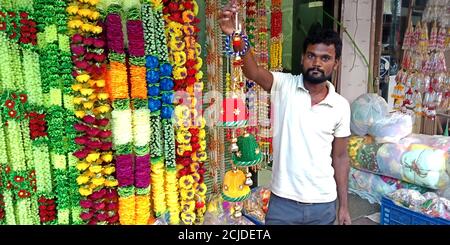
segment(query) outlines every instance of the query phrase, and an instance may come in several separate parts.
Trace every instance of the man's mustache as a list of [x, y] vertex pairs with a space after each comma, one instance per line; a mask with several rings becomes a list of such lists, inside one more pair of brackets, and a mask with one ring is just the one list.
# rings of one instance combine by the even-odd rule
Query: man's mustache
[[325, 75], [324, 71], [318, 68], [309, 68], [309, 70], [308, 68], [306, 72], [308, 73], [308, 74], [313, 71], [317, 71], [321, 73], [323, 74], [321, 75]]

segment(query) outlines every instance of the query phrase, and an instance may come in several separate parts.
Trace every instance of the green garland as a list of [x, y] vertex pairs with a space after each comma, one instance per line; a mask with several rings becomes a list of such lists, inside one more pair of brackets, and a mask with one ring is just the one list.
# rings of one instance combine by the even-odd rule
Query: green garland
[[67, 16], [66, 11], [67, 4], [66, 4], [65, 0], [54, 0], [50, 2], [49, 5], [54, 7], [55, 9], [55, 20], [54, 24], [56, 24], [58, 28], [58, 32], [61, 33], [67, 33], [68, 30], [67, 25], [68, 20]]
[[20, 122], [20, 123], [22, 135], [23, 143], [25, 158], [28, 170], [29, 169], [34, 169], [33, 153], [32, 148], [32, 142], [30, 136], [29, 119], [26, 119]]
[[[55, 166], [53, 172], [55, 184], [55, 192], [57, 196], [56, 203], [57, 203], [58, 221], [59, 224], [70, 224], [70, 197], [69, 184], [69, 180], [66, 174], [66, 169], [62, 169]], [[52, 157], [53, 159], [53, 154]]]
[[9, 120], [21, 121], [24, 120], [26, 114], [26, 110], [29, 106], [27, 101], [25, 101], [27, 96], [25, 93], [17, 91], [4, 90], [0, 97], [0, 103], [1, 107], [0, 110], [0, 114], [2, 114], [2, 124]]
[[8, 127], [6, 127], [6, 133], [7, 145], [9, 161], [11, 165], [12, 170], [17, 171], [26, 171], [27, 167], [26, 166], [24, 153], [20, 128], [20, 123], [12, 120], [8, 121]]
[[[156, 42], [157, 54], [161, 63], [167, 63], [170, 61], [169, 60], [166, 36], [164, 35], [156, 35]], [[163, 16], [162, 9], [153, 9], [153, 11], [154, 19], [157, 20], [155, 26], [157, 31], [160, 30], [160, 32], [164, 33], [165, 27], [165, 22]]]
[[152, 158], [159, 157], [162, 155], [163, 151], [162, 139], [161, 130], [162, 132], [161, 120], [159, 116], [151, 115], [150, 118], [150, 132], [151, 137], [150, 142], [150, 150], [151, 156]]
[[62, 80], [63, 89], [63, 93], [69, 95], [73, 95], [73, 91], [71, 85], [72, 87], [73, 78], [71, 74], [73, 66], [71, 58], [71, 52], [61, 51], [60, 54], [59, 59], [60, 63], [59, 68], [59, 72], [60, 80]]
[[22, 72], [22, 65], [20, 59], [20, 54], [19, 47], [18, 45], [11, 42], [8, 42], [9, 46], [10, 57], [9, 62], [10, 60], [10, 68], [12, 71], [12, 81], [14, 85], [14, 89], [22, 91], [25, 89], [24, 86], [24, 78]]
[[176, 166], [175, 142], [174, 127], [172, 120], [162, 120], [162, 124], [164, 139], [164, 154], [165, 164], [167, 168], [175, 168]]
[[5, 205], [5, 221], [7, 225], [16, 225], [16, 219], [14, 209], [13, 196], [11, 191], [9, 190], [5, 190], [7, 191], [3, 192], [3, 198]]
[[59, 77], [58, 73], [59, 71], [57, 66], [58, 58], [58, 46], [55, 44], [50, 44], [41, 50], [40, 59], [40, 63], [42, 83], [42, 93], [46, 94], [50, 92], [50, 87], [59, 87]]
[[[83, 224], [83, 222], [80, 216], [82, 209], [79, 204], [80, 200], [81, 200], [81, 196], [78, 190], [80, 188], [79, 187], [76, 180], [79, 175], [78, 168], [77, 170], [75, 166], [70, 166], [72, 161], [73, 160], [69, 160], [68, 181], [69, 185], [68, 190], [69, 188], [70, 199], [69, 203], [70, 203], [72, 214], [72, 223], [75, 224]], [[78, 159], [75, 159], [75, 165], [77, 160]]]
[[29, 103], [33, 105], [40, 106], [44, 105], [43, 95], [42, 97], [41, 79], [39, 63], [39, 55], [36, 53], [26, 49], [23, 49], [22, 53], [23, 57], [23, 73], [27, 80], [25, 84], [25, 89], [27, 92]]
[[144, 46], [146, 55], [151, 55], [156, 56], [158, 55], [154, 53], [154, 50], [156, 50], [156, 46], [154, 42], [156, 36], [155, 32], [156, 28], [155, 22], [156, 22], [153, 15], [153, 11], [150, 5], [146, 3], [142, 5], [142, 13], [143, 17], [142, 19], [144, 27], [144, 36], [145, 44]]
[[79, 147], [74, 141], [77, 136], [77, 132], [73, 126], [75, 124], [79, 121], [78, 120], [75, 116], [73, 112], [68, 110], [65, 110], [65, 117], [64, 115], [65, 121], [65, 133], [63, 141], [65, 142], [64, 150], [66, 154], [70, 154], [73, 152], [77, 151]]
[[66, 143], [63, 139], [65, 138], [65, 126], [66, 126], [64, 118], [66, 115], [65, 110], [59, 106], [51, 106], [48, 110], [47, 119], [48, 129], [49, 145], [51, 152], [61, 155], [65, 155], [66, 151], [65, 147]]
[[35, 165], [36, 175], [36, 180], [37, 190], [38, 196], [51, 194], [53, 188], [51, 172], [51, 165], [49, 155], [49, 151], [48, 146], [44, 144], [39, 146], [33, 146], [33, 157]]
[[12, 72], [9, 67], [9, 63], [8, 40], [5, 33], [1, 32], [0, 33], [0, 58], [3, 62], [0, 62], [0, 87], [2, 90], [9, 89], [13, 87], [12, 80], [10, 79], [12, 75]]

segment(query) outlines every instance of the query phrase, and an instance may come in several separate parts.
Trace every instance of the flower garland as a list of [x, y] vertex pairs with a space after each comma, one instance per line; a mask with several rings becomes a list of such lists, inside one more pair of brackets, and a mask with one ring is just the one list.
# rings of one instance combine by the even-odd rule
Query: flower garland
[[135, 162], [135, 170], [136, 204], [135, 208], [136, 212], [136, 224], [144, 225], [148, 223], [150, 216], [150, 176], [151, 172], [150, 167], [150, 129], [150, 111], [148, 107], [146, 76], [144, 41], [144, 30], [140, 9], [136, 7], [129, 9], [127, 14], [128, 18], [126, 25], [127, 25], [129, 60], [129, 76], [131, 88], [131, 97], [133, 100], [133, 135], [134, 149], [136, 157]]
[[[73, 140], [82, 148], [72, 154], [80, 160], [76, 164], [76, 169], [82, 173], [75, 179], [79, 186], [79, 193], [83, 197], [78, 204], [84, 209], [80, 215], [81, 219], [88, 224], [116, 224], [118, 220], [118, 194], [113, 188], [118, 185], [118, 181], [113, 175], [116, 170], [113, 161], [110, 122], [107, 116], [111, 109], [108, 99], [111, 95], [106, 92], [107, 86], [107, 81], [105, 81], [106, 57], [104, 48], [106, 44], [104, 37], [100, 35], [104, 29], [98, 21], [100, 14], [96, 7], [97, 1], [78, 0], [71, 3], [66, 9], [71, 18], [68, 22], [68, 26], [74, 34], [71, 38], [72, 59], [75, 66], [72, 74], [76, 80], [72, 87], [74, 95], [73, 99], [75, 116], [82, 120], [74, 125], [74, 129], [78, 132], [78, 136]], [[73, 172], [71, 176], [75, 177], [77, 173]]]
[[[203, 62], [199, 56], [201, 51], [201, 47], [196, 41], [199, 30], [197, 26], [199, 19], [195, 17], [198, 13], [198, 6], [196, 1], [181, 1], [177, 3], [165, 1], [165, 12], [168, 20], [173, 21], [168, 23], [169, 47], [169, 53], [172, 53], [171, 58], [171, 62], [175, 66], [173, 73], [175, 81], [175, 89], [181, 89], [186, 91], [188, 96], [185, 98], [178, 98], [178, 103], [183, 103], [175, 108], [175, 114], [178, 128], [176, 133], [176, 137], [178, 145], [177, 151], [178, 159], [177, 157], [181, 202], [181, 220], [186, 224], [202, 223], [204, 210], [202, 204], [204, 204], [204, 197], [201, 192], [196, 191], [197, 187], [203, 182], [203, 177], [198, 170], [202, 168], [207, 156], [205, 151], [206, 147], [205, 135], [199, 135], [199, 130], [203, 124], [201, 108], [201, 103], [197, 103], [197, 99], [202, 97], [203, 84], [201, 81], [203, 74], [200, 70]], [[204, 149], [200, 146], [205, 145]]]
[[110, 65], [110, 78], [111, 83], [110, 88], [111, 97], [114, 104], [114, 109], [112, 113], [113, 127], [113, 143], [116, 149], [116, 158], [117, 178], [119, 182], [119, 215], [121, 224], [136, 224], [136, 216], [135, 209], [136, 203], [134, 186], [135, 177], [133, 160], [134, 162], [134, 158], [132, 146], [133, 139], [132, 124], [132, 111], [130, 107], [128, 92], [128, 84], [127, 71], [125, 61], [124, 38], [122, 30], [122, 22], [120, 12], [122, 7], [111, 5], [108, 9], [109, 14], [106, 18], [107, 34], [108, 47], [110, 51], [109, 55]]
[[[181, 3], [171, 2], [172, 3], [164, 2], [165, 6], [162, 11], [165, 15], [166, 23], [166, 37], [169, 42], [168, 49], [170, 62], [173, 66], [174, 90], [177, 91], [186, 89], [187, 70], [185, 64], [187, 60], [187, 55], [184, 51], [186, 44], [184, 40], [189, 41], [189, 38], [184, 39], [182, 15], [180, 8]], [[184, 224], [192, 224], [195, 218], [190, 216], [195, 215], [194, 209], [190, 210], [183, 209], [183, 202], [187, 197], [180, 194], [187, 191], [180, 178], [180, 166], [185, 167], [179, 163], [181, 163], [180, 151], [184, 152], [188, 150], [189, 144], [180, 144], [179, 139], [182, 133], [186, 134], [187, 130], [183, 130], [179, 128], [176, 128], [175, 133], [177, 155], [176, 159], [178, 186], [176, 194], [181, 201], [180, 203], [173, 203], [174, 208], [171, 217], [178, 216], [175, 219], [179, 222], [180, 217]], [[182, 108], [177, 106], [175, 109], [175, 114], [176, 118], [179, 118], [176, 111]], [[189, 222], [187, 222], [187, 214], [189, 210]], [[191, 163], [185, 160], [185, 166]], [[191, 191], [192, 195], [195, 192]], [[190, 187], [192, 190], [192, 185]]]
[[165, 174], [164, 165], [162, 137], [161, 110], [160, 86], [159, 82], [161, 77], [159, 58], [158, 55], [163, 53], [163, 49], [158, 42], [163, 35], [156, 33], [162, 30], [157, 27], [158, 21], [156, 14], [158, 6], [156, 1], [153, 5], [146, 3], [142, 5], [142, 11], [144, 30], [145, 41], [146, 69], [147, 69], [146, 76], [148, 96], [148, 105], [151, 113], [150, 120], [151, 135], [150, 144], [150, 152], [152, 160], [151, 174], [153, 209], [157, 218], [158, 217], [163, 216], [167, 209], [165, 193], [164, 187], [165, 183], [164, 174]]
[[[70, 67], [61, 66], [60, 61], [60, 53], [65, 50], [68, 52], [68, 46], [67, 37], [63, 36], [67, 30], [66, 26], [65, 1], [58, 0], [53, 3], [41, 2], [36, 2], [35, 10], [41, 10], [44, 15], [48, 13], [52, 16], [46, 20], [40, 18], [40, 13], [36, 16], [38, 21], [46, 21], [44, 25], [38, 26], [41, 31], [38, 35], [38, 40], [40, 52], [40, 66], [42, 81], [42, 89], [45, 105], [47, 108], [48, 141], [50, 153], [50, 157], [53, 167], [53, 174], [55, 183], [54, 192], [56, 193], [57, 213], [57, 220], [58, 224], [71, 224], [70, 216], [71, 212], [70, 196], [71, 195], [68, 176], [67, 159], [67, 146], [65, 143], [66, 133], [65, 129], [67, 125], [65, 119], [66, 111], [63, 106], [63, 95], [61, 90], [61, 86], [64, 80], [72, 80], [69, 76], [64, 74], [70, 73]], [[64, 58], [62, 60], [64, 65]]]
[[169, 224], [179, 224], [180, 220], [180, 209], [178, 201], [178, 183], [176, 167], [175, 138], [173, 129], [174, 127], [172, 119], [173, 114], [174, 84], [172, 76], [173, 67], [169, 62], [168, 51], [165, 32], [163, 14], [163, 6], [161, 2], [153, 5], [153, 14], [155, 21], [156, 30], [155, 35], [160, 38], [155, 39], [156, 49], [153, 51], [158, 54], [158, 58], [160, 62], [160, 95], [162, 104], [160, 118], [161, 116], [164, 145], [163, 151], [166, 170], [165, 187], [165, 192], [168, 210], [170, 215], [169, 220]]

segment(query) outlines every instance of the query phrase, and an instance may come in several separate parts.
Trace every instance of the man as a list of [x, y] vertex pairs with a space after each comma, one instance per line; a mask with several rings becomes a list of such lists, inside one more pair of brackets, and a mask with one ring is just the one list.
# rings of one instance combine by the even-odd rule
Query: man
[[[350, 107], [348, 101], [335, 92], [334, 86], [329, 82], [333, 70], [337, 69], [342, 49], [342, 42], [336, 32], [318, 27], [311, 30], [304, 43], [302, 60], [303, 66], [303, 73], [299, 76], [286, 73], [270, 72], [258, 66], [251, 52], [246, 52], [243, 57], [243, 73], [247, 78], [256, 82], [266, 91], [270, 91], [273, 111], [273, 163], [271, 189], [272, 193], [266, 218], [266, 224], [333, 224], [336, 219], [336, 197], [339, 203], [337, 215], [338, 224], [351, 224], [347, 199], [349, 162], [347, 151], [347, 138], [350, 134]], [[220, 27], [225, 34], [230, 35], [234, 33], [236, 5], [232, 4], [224, 8], [220, 17]]]

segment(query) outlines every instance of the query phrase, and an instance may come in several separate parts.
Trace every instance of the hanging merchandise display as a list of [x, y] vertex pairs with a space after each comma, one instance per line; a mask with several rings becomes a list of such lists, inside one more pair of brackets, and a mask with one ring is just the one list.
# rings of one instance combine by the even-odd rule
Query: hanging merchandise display
[[428, 0], [425, 9], [423, 13], [422, 20], [428, 22], [439, 21], [442, 25], [443, 26], [450, 27], [450, 1], [448, 0]]
[[[442, 112], [446, 113], [449, 109], [450, 99], [450, 77], [448, 74], [445, 60], [444, 51], [450, 47], [446, 42], [448, 30], [450, 30], [443, 21], [443, 19], [435, 20], [431, 23], [425, 22], [431, 20], [429, 16], [424, 16], [423, 21], [418, 23], [414, 28], [411, 22], [408, 25], [405, 35], [403, 46], [404, 53], [401, 64], [402, 68], [398, 73], [396, 77], [396, 84], [392, 97], [395, 99], [394, 104], [394, 109], [404, 112], [410, 110], [414, 111], [416, 116], [423, 116], [433, 120], [438, 112]], [[435, 8], [429, 3], [425, 12], [430, 11], [430, 8]]]
[[[264, 167], [271, 167], [272, 156], [272, 151], [271, 147], [272, 143], [272, 136], [270, 116], [270, 94], [260, 86], [258, 86], [257, 90], [258, 96], [257, 104], [258, 122], [257, 139], [260, 143], [261, 150], [263, 154], [263, 159], [262, 163]], [[258, 65], [267, 69], [269, 69], [269, 48], [268, 21], [268, 17], [266, 1], [257, 1], [257, 16], [256, 27], [257, 33], [255, 50], [256, 48], [256, 56]], [[282, 15], [278, 14], [278, 18]]]
[[[246, 126], [248, 118], [248, 113], [247, 108], [242, 99], [244, 80], [242, 69], [243, 62], [242, 58], [250, 48], [249, 39], [243, 32], [240, 22], [240, 16], [242, 13], [242, 3], [235, 16], [235, 29], [232, 35], [227, 36], [225, 43], [225, 49], [228, 56], [227, 60], [232, 70], [230, 74], [227, 74], [227, 94], [224, 100], [218, 127], [219, 126], [231, 127], [231, 149], [233, 162], [232, 169], [226, 172], [224, 177], [222, 189], [222, 196], [224, 200], [233, 202], [233, 217], [238, 218], [242, 216], [241, 210], [243, 206], [241, 202], [250, 196], [250, 186], [253, 184], [251, 178], [252, 175], [249, 170], [249, 166], [257, 165], [262, 159], [260, 150], [255, 138], [245, 131], [241, 136], [237, 137], [238, 132], [237, 128]], [[245, 173], [241, 170], [237, 167], [245, 167]]]

